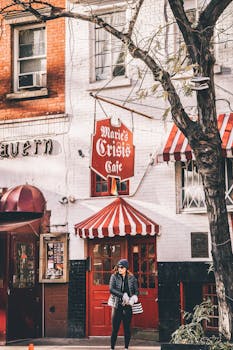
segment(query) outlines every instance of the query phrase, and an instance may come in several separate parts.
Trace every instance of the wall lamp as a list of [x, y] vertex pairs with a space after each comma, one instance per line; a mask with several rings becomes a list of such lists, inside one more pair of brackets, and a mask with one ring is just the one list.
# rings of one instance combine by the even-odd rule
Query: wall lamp
[[78, 149], [78, 153], [80, 157], [84, 158], [85, 156], [82, 150], [80, 149]]
[[69, 197], [64, 196], [64, 197], [61, 198], [61, 200], [59, 200], [59, 204], [60, 203], [63, 205], [68, 204], [70, 201], [70, 203], [74, 203], [76, 202], [76, 198], [75, 197], [70, 195]]

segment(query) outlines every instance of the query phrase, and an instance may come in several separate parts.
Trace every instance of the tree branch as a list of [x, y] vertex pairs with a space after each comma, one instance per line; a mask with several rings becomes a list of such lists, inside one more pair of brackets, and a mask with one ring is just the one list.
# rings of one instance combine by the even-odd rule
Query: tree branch
[[[199, 22], [196, 28], [197, 30], [201, 30], [209, 28], [211, 28], [212, 34], [215, 25], [220, 16], [227, 7], [232, 1], [233, 0], [212, 0], [206, 7], [204, 11], [200, 14]], [[210, 37], [209, 40], [211, 39]]]
[[45, 21], [46, 20], [46, 16], [41, 15], [40, 12], [35, 9], [27, 3], [24, 2], [20, 0], [13, 0], [13, 2], [15, 5], [19, 5], [20, 6], [26, 11], [31, 13], [37, 18], [41, 21]]
[[136, 9], [135, 7], [134, 13], [131, 19], [129, 24], [128, 33], [127, 33], [130, 38], [132, 35], [133, 29], [135, 25], [138, 15], [143, 4], [144, 0], [138, 0], [137, 4], [136, 5]]
[[184, 8], [184, 2], [180, 0], [168, 0], [172, 11], [176, 21], [182, 34], [190, 56], [192, 60], [193, 65], [194, 64], [198, 62], [197, 57], [198, 57], [197, 42], [197, 38], [195, 34], [194, 36], [194, 30], [191, 25], [186, 15]]

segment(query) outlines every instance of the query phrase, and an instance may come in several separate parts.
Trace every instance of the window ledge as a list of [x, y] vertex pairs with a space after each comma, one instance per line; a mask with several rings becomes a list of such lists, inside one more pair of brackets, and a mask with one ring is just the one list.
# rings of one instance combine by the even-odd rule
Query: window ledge
[[[202, 207], [200, 208], [189, 208], [181, 209], [180, 212], [182, 214], [200, 214], [207, 213], [207, 211], [206, 207]], [[229, 212], [233, 212], [233, 205], [227, 205], [227, 210], [228, 214]]]
[[111, 81], [104, 80], [92, 83], [89, 84], [89, 86], [88, 91], [92, 91], [99, 90], [99, 89], [104, 90], [113, 88], [126, 87], [131, 85], [132, 83], [131, 78], [121, 77], [120, 78], [116, 78]]
[[41, 88], [43, 89], [30, 91], [26, 90], [22, 91], [13, 93], [10, 93], [6, 95], [6, 99], [9, 100], [27, 99], [35, 98], [39, 97], [43, 97], [48, 96], [48, 89], [46, 88]]
[[202, 207], [198, 208], [197, 207], [195, 208], [189, 208], [181, 209], [181, 213], [184, 214], [200, 214], [205, 213], [207, 212], [206, 207]]

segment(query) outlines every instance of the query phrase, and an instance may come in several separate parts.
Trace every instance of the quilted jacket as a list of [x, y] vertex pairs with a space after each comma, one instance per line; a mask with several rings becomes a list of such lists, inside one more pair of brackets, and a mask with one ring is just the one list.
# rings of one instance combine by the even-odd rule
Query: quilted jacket
[[[111, 301], [109, 301], [109, 305], [117, 308], [120, 300], [121, 300], [123, 296], [123, 292], [121, 290], [123, 281], [121, 275], [118, 273], [114, 274], [112, 274], [110, 280], [109, 284], [109, 288], [111, 295], [110, 297]], [[128, 274], [127, 277], [128, 277], [129, 297], [133, 295], [138, 295], [139, 293], [137, 280], [134, 275]]]

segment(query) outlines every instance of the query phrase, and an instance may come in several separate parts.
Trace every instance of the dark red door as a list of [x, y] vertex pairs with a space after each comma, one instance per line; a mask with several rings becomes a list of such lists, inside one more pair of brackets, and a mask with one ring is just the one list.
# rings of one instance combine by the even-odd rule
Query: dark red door
[[106, 304], [109, 296], [109, 282], [112, 271], [112, 269], [119, 259], [126, 254], [126, 241], [117, 237], [113, 239], [94, 239], [89, 241], [89, 253], [91, 264], [91, 268], [89, 274], [89, 285], [88, 306], [89, 310], [88, 335], [94, 336], [105, 335], [111, 335], [111, 308]]
[[144, 311], [142, 314], [133, 316], [133, 327], [139, 328], [150, 329], [157, 329], [158, 325], [158, 287], [157, 266], [156, 243], [156, 238], [148, 236], [144, 237], [131, 237], [129, 241], [129, 259], [131, 270], [138, 280], [139, 290], [139, 301], [142, 302], [143, 307]]
[[[113, 266], [116, 264], [120, 257], [124, 257], [128, 258], [130, 265], [130, 269], [138, 279], [139, 289], [139, 298], [143, 305], [144, 310], [143, 314], [133, 316], [132, 326], [136, 328], [150, 329], [156, 329], [158, 326], [158, 289], [157, 266], [156, 243], [156, 238], [148, 236], [142, 237], [138, 235], [137, 237], [125, 236], [127, 237], [114, 237], [110, 239], [94, 239], [89, 241], [89, 254], [91, 263], [88, 282], [88, 321], [88, 335], [94, 336], [101, 335], [110, 335], [111, 331], [111, 309], [107, 304], [109, 293], [109, 281]], [[123, 334], [121, 329], [119, 334]]]
[[41, 335], [41, 293], [40, 286], [38, 283], [38, 237], [33, 233], [16, 233], [10, 235], [9, 244], [10, 244], [9, 275], [7, 292], [8, 298], [7, 340], [37, 337]]
[[6, 343], [7, 315], [7, 278], [6, 280], [7, 273], [6, 269], [7, 253], [7, 233], [3, 232], [0, 235], [0, 345], [4, 345]]

